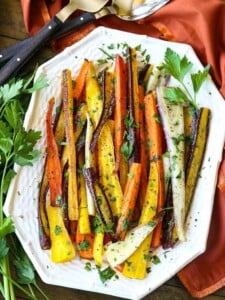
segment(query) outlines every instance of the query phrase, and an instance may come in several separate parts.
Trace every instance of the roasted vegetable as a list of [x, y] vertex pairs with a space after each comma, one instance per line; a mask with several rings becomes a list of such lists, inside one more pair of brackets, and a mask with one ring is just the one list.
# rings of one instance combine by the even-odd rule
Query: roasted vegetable
[[101, 116], [99, 121], [93, 133], [92, 139], [90, 147], [91, 151], [94, 152], [95, 147], [97, 143], [102, 128], [106, 122], [111, 116], [113, 112], [114, 104], [115, 101], [113, 92], [112, 81], [112, 74], [108, 72], [104, 71], [102, 75], [102, 90], [103, 90], [102, 94], [103, 108]]
[[114, 239], [114, 220], [111, 208], [105, 195], [102, 189], [97, 181], [96, 175], [93, 168], [84, 168], [83, 172], [86, 183], [91, 195], [94, 202], [96, 211], [100, 217], [103, 225], [112, 230], [108, 233], [111, 239]]
[[113, 213], [113, 215], [118, 217], [121, 213], [123, 195], [118, 176], [118, 174], [114, 172], [115, 170], [115, 162], [114, 149], [113, 140], [110, 129], [107, 122], [103, 127], [100, 135], [98, 141], [98, 160], [99, 180], [101, 184], [108, 201]]
[[52, 206], [61, 206], [62, 204], [62, 171], [59, 157], [59, 153], [54, 134], [52, 127], [52, 114], [54, 103], [54, 99], [52, 98], [49, 102], [49, 106], [47, 114], [46, 122], [47, 142], [47, 169], [49, 186], [50, 194], [50, 201]]
[[[139, 225], [147, 224], [153, 220], [156, 214], [157, 205], [159, 192], [159, 176], [156, 162], [151, 160], [150, 166], [150, 170], [147, 189], [145, 198], [139, 221]], [[123, 270], [123, 274], [127, 277], [131, 278], [142, 279], [145, 277], [146, 273], [147, 261], [145, 258], [148, 255], [152, 239], [152, 234], [149, 234], [144, 240], [140, 246], [127, 260], [127, 262], [124, 266]]]
[[54, 207], [49, 204], [48, 205], [47, 210], [50, 229], [51, 247], [51, 258], [53, 262], [57, 263], [61, 263], [72, 260], [75, 256], [75, 249], [70, 239], [70, 237], [65, 227], [63, 217], [63, 208], [61, 207]]
[[115, 109], [114, 113], [115, 125], [115, 133], [114, 142], [115, 148], [116, 164], [115, 171], [117, 172], [119, 171], [120, 176], [123, 182], [127, 181], [126, 180], [122, 174], [123, 174], [120, 168], [120, 163], [123, 158], [121, 155], [121, 147], [123, 143], [123, 139], [125, 131], [125, 127], [124, 120], [126, 116], [126, 101], [127, 103], [126, 94], [126, 87], [127, 83], [126, 76], [126, 65], [123, 59], [120, 55], [117, 55], [115, 59], [115, 71], [114, 69], [115, 77]]
[[121, 215], [119, 218], [116, 231], [117, 238], [120, 240], [124, 240], [126, 233], [129, 228], [130, 223], [137, 199], [140, 183], [141, 167], [140, 163], [132, 163], [132, 164], [129, 171], [127, 182], [125, 188], [123, 200], [122, 204]]
[[70, 220], [78, 220], [79, 211], [78, 210], [77, 184], [76, 171], [76, 151], [74, 133], [74, 125], [73, 118], [74, 106], [71, 71], [69, 70], [64, 70], [62, 74], [62, 79], [63, 91], [62, 95], [63, 99], [63, 105], [65, 124], [66, 137], [66, 141], [68, 145], [68, 214]]
[[169, 101], [165, 98], [164, 91], [165, 87], [162, 86], [157, 89], [157, 97], [159, 110], [163, 125], [164, 129], [170, 158], [171, 172], [172, 189], [173, 199], [174, 215], [175, 225], [177, 232], [178, 237], [180, 241], [186, 241], [185, 234], [184, 224], [185, 220], [185, 178], [184, 149], [184, 134], [183, 111], [183, 106], [179, 104], [175, 105], [168, 102]]
[[190, 154], [190, 159], [188, 163], [186, 176], [185, 197], [185, 215], [187, 216], [188, 211], [189, 211], [192, 200], [199, 175], [199, 172], [201, 167], [205, 149], [208, 133], [210, 117], [210, 110], [204, 107], [199, 110], [197, 118], [196, 127], [194, 131], [194, 136], [192, 144], [190, 150], [191, 156]]
[[[151, 163], [155, 160], [158, 176], [158, 188], [157, 192], [158, 198], [156, 206], [156, 212], [159, 213], [164, 206], [165, 202], [165, 190], [164, 173], [164, 169], [162, 156], [164, 151], [163, 150], [163, 145], [164, 137], [158, 109], [157, 106], [157, 102], [155, 93], [151, 92], [145, 96], [144, 102], [145, 108], [145, 115], [148, 141], [149, 145], [149, 155]], [[152, 243], [152, 247], [158, 247], [161, 242], [161, 237], [162, 225], [163, 224], [159, 223], [154, 231], [153, 236]], [[151, 166], [150, 171], [151, 173]]]
[[108, 261], [111, 266], [114, 267], [122, 263], [132, 255], [137, 249], [145, 239], [153, 230], [157, 224], [158, 223], [153, 221], [146, 224], [139, 225], [129, 231], [128, 232], [124, 240], [113, 243], [109, 243], [106, 247], [104, 254], [105, 254]]

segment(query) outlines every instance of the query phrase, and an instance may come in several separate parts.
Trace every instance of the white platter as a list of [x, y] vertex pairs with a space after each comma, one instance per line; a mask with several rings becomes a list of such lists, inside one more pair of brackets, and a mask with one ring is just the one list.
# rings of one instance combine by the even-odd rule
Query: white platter
[[130, 280], [120, 275], [118, 280], [113, 279], [104, 284], [100, 280], [96, 270], [88, 272], [84, 269], [85, 263], [77, 258], [70, 262], [62, 264], [51, 263], [49, 251], [44, 251], [40, 249], [38, 234], [37, 211], [38, 188], [42, 175], [46, 145], [45, 140], [45, 119], [48, 101], [53, 94], [58, 102], [60, 98], [60, 78], [62, 69], [69, 68], [76, 75], [84, 58], [96, 61], [104, 56], [99, 49], [103, 44], [108, 45], [126, 42], [133, 47], [141, 44], [143, 49], [147, 49], [151, 57], [151, 62], [156, 65], [163, 61], [165, 51], [168, 46], [182, 56], [185, 54], [194, 65], [193, 72], [203, 68], [193, 50], [189, 45], [167, 42], [145, 36], [99, 27], [79, 42], [63, 51], [63, 52], [39, 67], [37, 75], [46, 74], [50, 85], [46, 88], [33, 94], [31, 102], [25, 118], [25, 127], [41, 131], [42, 137], [37, 146], [42, 155], [33, 167], [16, 167], [17, 175], [11, 184], [4, 207], [5, 214], [11, 216], [15, 224], [17, 234], [25, 250], [30, 258], [42, 280], [49, 284], [102, 293], [130, 299], [140, 299], [154, 290], [165, 282], [205, 250], [212, 210], [218, 168], [221, 158], [225, 135], [225, 128], [220, 125], [224, 123], [225, 107], [225, 102], [212, 81], [208, 79], [204, 84], [198, 96], [199, 104], [211, 108], [212, 115], [206, 151], [200, 178], [196, 190], [188, 221], [190, 225], [187, 233], [187, 242], [178, 244], [165, 254], [165, 250], [159, 249], [158, 253], [161, 263], [152, 266], [152, 270], [144, 280]]

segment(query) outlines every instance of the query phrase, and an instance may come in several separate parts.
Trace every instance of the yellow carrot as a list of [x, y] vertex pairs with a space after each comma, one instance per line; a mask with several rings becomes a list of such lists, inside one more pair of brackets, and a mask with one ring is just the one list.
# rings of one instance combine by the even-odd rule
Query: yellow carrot
[[77, 187], [76, 168], [76, 152], [74, 134], [73, 116], [74, 108], [73, 100], [72, 79], [70, 70], [63, 70], [63, 106], [65, 121], [66, 137], [67, 143], [69, 147], [68, 156], [68, 214], [70, 220], [77, 220], [79, 212], [78, 211]]
[[57, 263], [61, 263], [66, 262], [72, 260], [75, 256], [75, 249], [72, 243], [69, 235], [65, 227], [63, 217], [63, 208], [59, 207], [54, 207], [49, 204], [47, 206], [47, 211], [50, 229], [51, 247], [51, 258], [53, 262]]
[[118, 176], [117, 172], [114, 172], [115, 168], [115, 160], [114, 151], [113, 140], [110, 129], [107, 121], [101, 131], [98, 142], [98, 156], [99, 178], [100, 182], [102, 185], [106, 196], [108, 200], [114, 216], [120, 216], [121, 210], [123, 195]]
[[[159, 178], [156, 161], [152, 161], [150, 164], [150, 170], [148, 184], [145, 198], [139, 221], [139, 224], [146, 224], [151, 221], [154, 217], [156, 213], [158, 198]], [[152, 238], [152, 234], [151, 234], [145, 238], [145, 239], [136, 251], [129, 257], [124, 265], [123, 271], [123, 275], [130, 278], [141, 279], [145, 278], [146, 272], [147, 262], [146, 258], [148, 255], [151, 243]]]

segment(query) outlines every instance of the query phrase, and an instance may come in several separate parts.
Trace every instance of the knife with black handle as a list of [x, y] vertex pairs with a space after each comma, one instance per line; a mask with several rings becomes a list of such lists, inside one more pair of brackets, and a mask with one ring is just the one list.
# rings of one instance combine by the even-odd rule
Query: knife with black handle
[[[84, 13], [80, 16], [67, 21], [61, 25], [59, 29], [55, 32], [53, 34], [49, 39], [47, 39], [45, 43], [47, 43], [52, 39], [57, 39], [73, 31], [73, 30], [83, 26], [84, 25], [92, 22], [96, 20], [95, 15], [91, 13]], [[0, 50], [0, 66], [1, 66], [8, 61], [13, 57], [16, 56], [19, 51], [26, 48], [28, 44], [32, 42], [33, 37], [29, 37], [8, 47], [3, 49], [4, 50]]]
[[[8, 80], [13, 76], [16, 76], [18, 72], [35, 53], [45, 45], [62, 26], [71, 13], [77, 8], [75, 3], [70, 2], [72, 6], [70, 9], [66, 9], [66, 6], [43, 27], [35, 36], [33, 36], [25, 46], [21, 46], [20, 48], [12, 58], [11, 57], [1, 69], [0, 67], [0, 85], [4, 84]], [[78, 27], [89, 22], [96, 20], [96, 15], [89, 13], [86, 17], [82, 16], [76, 19], [77, 23], [76, 24]], [[100, 4], [104, 6], [104, 1]], [[73, 28], [76, 27], [73, 24]], [[0, 55], [4, 56], [4, 53]], [[71, 24], [67, 26], [72, 26]]]

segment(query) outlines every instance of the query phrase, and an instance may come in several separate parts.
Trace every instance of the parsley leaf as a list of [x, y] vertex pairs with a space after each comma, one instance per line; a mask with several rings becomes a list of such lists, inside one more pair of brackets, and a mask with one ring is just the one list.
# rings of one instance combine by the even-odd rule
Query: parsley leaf
[[2, 226], [0, 228], [0, 238], [2, 238], [6, 236], [6, 235], [11, 233], [14, 232], [15, 228], [13, 223], [10, 217], [6, 217], [8, 218], [4, 218]]
[[196, 73], [191, 74], [191, 79], [193, 87], [195, 93], [199, 93], [198, 92], [203, 83], [206, 79], [208, 75], [210, 67], [210, 65], [207, 65], [204, 69], [203, 71], [199, 71]]
[[39, 152], [37, 150], [33, 150], [34, 147], [36, 143], [40, 137], [40, 132], [37, 132], [33, 130], [26, 131], [22, 128], [17, 134], [14, 141], [14, 152], [15, 156], [14, 161], [18, 164], [22, 166], [26, 165], [30, 165], [30, 166], [36, 161], [39, 156]]
[[77, 244], [77, 250], [80, 251], [85, 251], [89, 250], [90, 246], [89, 241], [87, 240], [83, 240], [83, 242], [82, 240], [78, 246]]
[[99, 277], [100, 275], [100, 280], [104, 283], [109, 280], [115, 275], [116, 275], [116, 272], [110, 267], [105, 268], [104, 270], [100, 270], [98, 267]]
[[189, 103], [189, 99], [183, 90], [179, 87], [169, 87], [165, 89], [165, 95], [166, 99], [172, 103], [176, 104], [177, 103], [185, 104]]
[[186, 56], [185, 56], [181, 58], [180, 57], [178, 54], [171, 49], [169, 48], [167, 48], [164, 59], [165, 61], [165, 63], [163, 63], [163, 67], [167, 73], [168, 73], [178, 80], [180, 82], [182, 82], [184, 79], [185, 75], [189, 72], [193, 65], [190, 61], [189, 62]]
[[16, 269], [17, 281], [21, 284], [30, 284], [34, 282], [35, 280], [35, 274], [34, 269], [30, 261], [26, 255], [25, 254], [21, 256], [14, 260], [14, 265]]
[[208, 64], [203, 71], [199, 71], [195, 73], [190, 74], [193, 92], [193, 95], [184, 80], [186, 75], [189, 73], [192, 68], [193, 64], [188, 59], [186, 56], [180, 57], [176, 52], [169, 48], [167, 48], [165, 54], [164, 59], [164, 63], [162, 64], [162, 68], [165, 73], [170, 75], [174, 77], [181, 85], [181, 87], [171, 87], [166, 89], [165, 95], [168, 100], [172, 103], [176, 103], [185, 104], [191, 105], [194, 111], [198, 110], [198, 107], [196, 101], [197, 94], [199, 91], [203, 83], [206, 79], [208, 75], [210, 66]]
[[[20, 251], [18, 245], [14, 246], [16, 238], [13, 234], [14, 230], [14, 224], [10, 218], [5, 218], [3, 212], [3, 206], [6, 194], [10, 183], [15, 174], [13, 167], [14, 163], [21, 165], [32, 165], [34, 161], [38, 158], [39, 152], [33, 148], [40, 137], [40, 133], [33, 130], [24, 130], [23, 123], [26, 109], [29, 103], [31, 93], [47, 85], [47, 83], [44, 77], [38, 78], [32, 86], [34, 75], [27, 79], [13, 79], [0, 87], [0, 268], [3, 279], [0, 283], [0, 292], [8, 299], [15, 299], [13, 286], [15, 282], [8, 267], [9, 258], [8, 257], [9, 251], [14, 255], [15, 259], [14, 265], [17, 272], [17, 287], [23, 291], [27, 296], [33, 299], [35, 294], [30, 285], [31, 283], [38, 289], [45, 299], [48, 299], [40, 289], [35, 281], [35, 273], [32, 265], [25, 253]], [[29, 290], [24, 288], [19, 284], [29, 284]], [[10, 248], [7, 246], [7, 238], [11, 238]]]
[[6, 256], [7, 256], [9, 249], [9, 247], [8, 247], [5, 239], [4, 238], [0, 238], [0, 260], [1, 260]]

